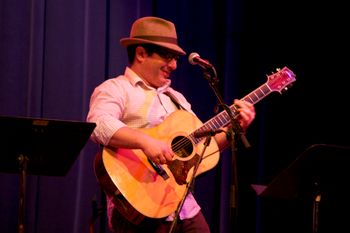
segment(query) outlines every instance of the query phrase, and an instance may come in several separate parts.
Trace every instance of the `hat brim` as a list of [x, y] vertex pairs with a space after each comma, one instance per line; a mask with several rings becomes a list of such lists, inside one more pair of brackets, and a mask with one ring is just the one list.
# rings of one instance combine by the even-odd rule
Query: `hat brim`
[[181, 48], [177, 45], [172, 43], [162, 42], [156, 42], [154, 41], [137, 38], [124, 38], [120, 40], [121, 45], [122, 45], [126, 47], [130, 45], [137, 44], [152, 44], [160, 46], [170, 50], [180, 55], [186, 55], [186, 52]]

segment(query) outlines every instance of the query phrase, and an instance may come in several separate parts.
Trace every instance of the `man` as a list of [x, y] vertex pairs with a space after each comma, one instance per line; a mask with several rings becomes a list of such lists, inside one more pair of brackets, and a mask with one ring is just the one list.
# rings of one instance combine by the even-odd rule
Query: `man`
[[[176, 29], [173, 23], [158, 17], [143, 17], [134, 22], [131, 29], [130, 37], [121, 39], [120, 43], [128, 49], [129, 66], [125, 69], [125, 73], [115, 78], [109, 79], [96, 87], [91, 97], [90, 108], [87, 119], [97, 125], [91, 137], [96, 142], [107, 148], [118, 148], [117, 156], [112, 157], [117, 165], [120, 159], [124, 163], [117, 169], [112, 169], [111, 173], [117, 172], [123, 178], [128, 177], [125, 187], [118, 187], [114, 191], [107, 192], [108, 220], [110, 228], [115, 232], [168, 232], [173, 226], [174, 213], [170, 213], [166, 216], [156, 216], [158, 212], [154, 214], [155, 218], [148, 218], [128, 217], [125, 213], [130, 209], [129, 202], [133, 202], [135, 195], [141, 202], [148, 199], [148, 194], [135, 193], [134, 188], [147, 183], [147, 188], [155, 181], [159, 180], [164, 183], [167, 177], [159, 178], [164, 170], [166, 174], [170, 172], [165, 168], [171, 164], [176, 155], [172, 146], [167, 140], [162, 140], [140, 129], [148, 129], [160, 125], [172, 114], [180, 109], [195, 117], [190, 105], [182, 94], [171, 87], [170, 75], [177, 67], [177, 61], [180, 56], [187, 53], [178, 45]], [[208, 225], [192, 193], [188, 192], [179, 214], [179, 220], [176, 225], [176, 232], [197, 232], [203, 233], [210, 232]], [[255, 110], [252, 104], [238, 100], [234, 100], [239, 113], [237, 118], [243, 130], [247, 128], [255, 117]], [[141, 161], [146, 157], [155, 170], [161, 169], [154, 174], [152, 167], [145, 165], [152, 175], [144, 174], [138, 166], [129, 177], [127, 173], [134, 168], [134, 165], [126, 168], [126, 157], [130, 162]], [[223, 148], [228, 145], [226, 133], [215, 134], [215, 140], [219, 148]], [[141, 184], [128, 183], [133, 181], [135, 173], [142, 179], [146, 176], [148, 181]], [[122, 149], [130, 150], [125, 157], [118, 155]], [[129, 187], [133, 189], [124, 200], [123, 195]], [[144, 156], [134, 156], [133, 152], [142, 151]], [[119, 183], [121, 177], [114, 177], [113, 182]], [[147, 208], [147, 203], [145, 206], [135, 207], [135, 209]], [[164, 190], [157, 187], [153, 187], [161, 193]], [[142, 187], [136, 192], [143, 191]], [[179, 124], [186, 124], [186, 122], [179, 122]], [[167, 194], [172, 192], [168, 189]], [[152, 176], [159, 173], [157, 177]], [[162, 208], [158, 211], [162, 213]]]

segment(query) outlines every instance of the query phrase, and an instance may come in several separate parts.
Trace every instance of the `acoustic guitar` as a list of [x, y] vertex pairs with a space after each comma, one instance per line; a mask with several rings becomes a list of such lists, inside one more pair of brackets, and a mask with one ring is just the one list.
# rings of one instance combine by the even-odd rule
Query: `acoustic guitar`
[[[170, 145], [175, 154], [173, 161], [165, 165], [155, 165], [145, 156], [142, 150], [136, 149], [111, 148], [105, 147], [96, 157], [94, 163], [95, 174], [100, 185], [106, 193], [119, 197], [117, 205], [122, 213], [132, 222], [137, 223], [141, 221], [143, 217], [156, 218], [163, 218], [168, 216], [176, 210], [186, 190], [186, 185], [190, 179], [195, 164], [201, 159], [199, 166], [195, 174], [196, 176], [205, 172], [216, 166], [219, 160], [220, 155], [218, 146], [213, 139], [207, 148], [202, 158], [200, 156], [204, 146], [205, 137], [199, 138], [196, 136], [196, 132], [201, 132], [205, 130], [216, 130], [229, 124], [231, 119], [227, 111], [222, 111], [214, 117], [203, 124], [201, 121], [192, 114], [183, 110], [177, 110], [170, 115], [159, 125], [153, 128], [139, 129], [145, 133]], [[272, 92], [281, 92], [287, 89], [295, 80], [295, 75], [289, 68], [285, 67], [268, 76], [268, 81], [244, 97], [243, 100], [247, 101], [253, 104], [257, 103]], [[238, 112], [235, 106], [231, 104], [230, 108], [233, 116], [237, 116]]]

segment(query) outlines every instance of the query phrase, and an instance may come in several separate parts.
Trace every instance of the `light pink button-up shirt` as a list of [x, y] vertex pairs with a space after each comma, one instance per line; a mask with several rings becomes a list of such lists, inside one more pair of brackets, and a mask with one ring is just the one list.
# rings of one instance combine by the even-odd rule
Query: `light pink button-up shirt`
[[[191, 105], [187, 101], [183, 95], [170, 87], [171, 82], [169, 79], [167, 84], [157, 89], [146, 85], [142, 79], [137, 74], [127, 67], [124, 74], [117, 77], [107, 80], [95, 88], [90, 101], [90, 109], [87, 117], [87, 121], [96, 123], [96, 127], [91, 137], [95, 142], [107, 146], [113, 134], [120, 128], [127, 125], [134, 128], [146, 128], [153, 127], [161, 123], [171, 113], [178, 109], [167, 94], [163, 93], [167, 91], [172, 93], [183, 108], [194, 114], [191, 109]], [[191, 193], [189, 193], [180, 212], [180, 219], [184, 219], [193, 217], [199, 212], [200, 208], [196, 201]], [[114, 205], [111, 198], [107, 197], [108, 215], [110, 219]], [[168, 220], [173, 218], [169, 215]]]

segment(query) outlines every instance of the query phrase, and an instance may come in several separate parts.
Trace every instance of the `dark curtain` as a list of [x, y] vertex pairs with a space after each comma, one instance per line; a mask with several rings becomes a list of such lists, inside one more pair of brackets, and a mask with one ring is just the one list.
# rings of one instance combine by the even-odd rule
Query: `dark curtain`
[[[161, 16], [176, 23], [180, 45], [189, 53], [196, 52], [213, 64], [218, 74], [220, 93], [227, 104], [231, 106], [233, 98], [242, 98], [267, 81], [277, 68], [289, 67], [297, 76], [297, 80], [291, 89], [281, 95], [274, 92], [256, 105], [257, 116], [246, 135], [251, 146], [248, 150], [238, 138], [234, 143], [235, 152], [229, 149], [223, 153], [217, 166], [196, 178], [195, 194], [211, 227], [213, 232], [310, 232], [310, 208], [305, 208], [305, 203], [266, 201], [256, 195], [250, 184], [267, 184], [310, 145], [319, 143], [349, 146], [349, 124], [347, 80], [349, 76], [346, 69], [348, 63], [349, 41], [346, 7], [339, 3], [315, 4], [298, 1], [210, 1], [150, 1], [130, 0], [126, 1], [60, 0], [0, 0], [0, 116], [32, 117], [76, 121], [85, 121], [90, 96], [95, 86], [106, 79], [122, 73], [127, 64], [126, 51], [119, 44], [119, 39], [128, 36], [131, 24], [137, 18], [148, 15]], [[93, 161], [99, 147], [88, 141], [65, 177], [27, 175], [25, 213], [25, 229], [27, 233], [89, 232], [89, 225], [97, 207], [104, 208], [104, 200], [93, 171]], [[172, 78], [174, 87], [182, 91], [191, 103], [194, 110], [203, 122], [216, 115], [217, 99], [200, 67], [189, 64], [186, 56], [178, 61], [178, 69]], [[12, 233], [17, 231], [19, 212], [19, 174], [0, 173], [0, 232]], [[107, 232], [105, 215], [101, 214], [93, 223], [95, 232]], [[238, 202], [232, 203], [232, 173], [237, 172], [238, 183], [234, 184]], [[237, 160], [237, 167], [232, 166], [233, 154]]]

